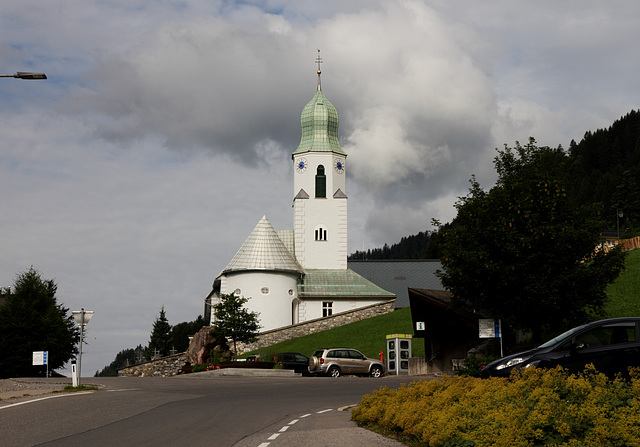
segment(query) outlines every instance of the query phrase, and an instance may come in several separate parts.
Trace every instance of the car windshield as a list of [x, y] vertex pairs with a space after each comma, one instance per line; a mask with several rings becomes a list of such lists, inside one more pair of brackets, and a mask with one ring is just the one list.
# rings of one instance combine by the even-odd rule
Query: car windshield
[[556, 345], [573, 336], [577, 332], [584, 328], [587, 325], [583, 325], [576, 327], [569, 330], [546, 342], [537, 348], [547, 348]]

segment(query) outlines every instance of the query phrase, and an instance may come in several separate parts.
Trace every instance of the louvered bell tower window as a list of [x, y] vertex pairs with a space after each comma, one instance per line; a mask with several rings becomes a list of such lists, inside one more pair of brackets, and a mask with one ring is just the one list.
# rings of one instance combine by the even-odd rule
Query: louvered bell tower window
[[326, 241], [327, 239], [327, 230], [322, 227], [320, 227], [315, 230], [315, 240], [318, 241]]

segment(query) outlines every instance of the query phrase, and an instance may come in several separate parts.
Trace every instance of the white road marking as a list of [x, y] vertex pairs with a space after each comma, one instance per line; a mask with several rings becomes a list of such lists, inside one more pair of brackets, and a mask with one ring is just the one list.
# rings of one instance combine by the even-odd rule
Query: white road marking
[[142, 390], [139, 388], [132, 388], [128, 389], [108, 389], [103, 391], [110, 392], [116, 392], [129, 391], [133, 391]]
[[[285, 432], [292, 426], [297, 423], [300, 419], [305, 418], [310, 416], [313, 414], [309, 413], [303, 415], [299, 417], [299, 419], [295, 419], [291, 421], [286, 425], [281, 428], [278, 433], [275, 433], [268, 437], [268, 441], [272, 441], [276, 439], [280, 434]], [[326, 409], [317, 412], [317, 414], [321, 414], [333, 411], [333, 409]], [[270, 445], [270, 442], [264, 442], [257, 446], [260, 447], [266, 447]]]
[[17, 406], [35, 402], [50, 399], [64, 397], [72, 396], [76, 395], [91, 394], [94, 392], [92, 391], [88, 391], [84, 392], [79, 392], [49, 396], [30, 400], [16, 403], [3, 406], [0, 407], [0, 410], [3, 409]]

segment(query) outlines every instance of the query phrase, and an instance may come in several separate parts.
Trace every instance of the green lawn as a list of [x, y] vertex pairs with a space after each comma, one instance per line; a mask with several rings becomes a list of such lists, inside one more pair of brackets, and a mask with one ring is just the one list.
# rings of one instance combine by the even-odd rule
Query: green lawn
[[[310, 356], [318, 348], [347, 347], [357, 349], [370, 358], [379, 358], [379, 352], [384, 351], [386, 357], [386, 335], [399, 333], [406, 334], [413, 334], [410, 308], [406, 308], [376, 317], [351, 323], [347, 325], [289, 340], [243, 355], [242, 357], [258, 352], [263, 358], [279, 352], [298, 352]], [[412, 346], [413, 356], [424, 356], [424, 343], [422, 339], [415, 339]]]
[[610, 300], [605, 309], [607, 316], [612, 317], [640, 316], [640, 249], [628, 252], [624, 270], [616, 281], [608, 287], [607, 294]]
[[[402, 333], [413, 334], [410, 308], [404, 308], [385, 315], [356, 322], [337, 328], [285, 341], [244, 355], [259, 353], [265, 358], [279, 352], [299, 352], [309, 356], [318, 348], [347, 347], [358, 349], [370, 358], [379, 358], [379, 351], [384, 351], [386, 356], [386, 334]], [[617, 280], [606, 290], [610, 300], [605, 309], [607, 317], [640, 316], [640, 250], [635, 250], [628, 253], [625, 269]], [[412, 348], [414, 357], [424, 356], [424, 343], [422, 339], [414, 339]]]

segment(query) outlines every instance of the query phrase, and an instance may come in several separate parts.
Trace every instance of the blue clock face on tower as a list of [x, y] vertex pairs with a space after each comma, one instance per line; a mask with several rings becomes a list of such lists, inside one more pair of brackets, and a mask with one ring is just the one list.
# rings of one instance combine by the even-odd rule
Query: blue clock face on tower
[[344, 173], [345, 169], [345, 161], [344, 159], [336, 158], [334, 161], [334, 165], [336, 172], [340, 173]]
[[307, 167], [307, 161], [305, 158], [301, 158], [297, 160], [295, 164], [295, 168], [298, 173], [301, 173], [305, 171]]

